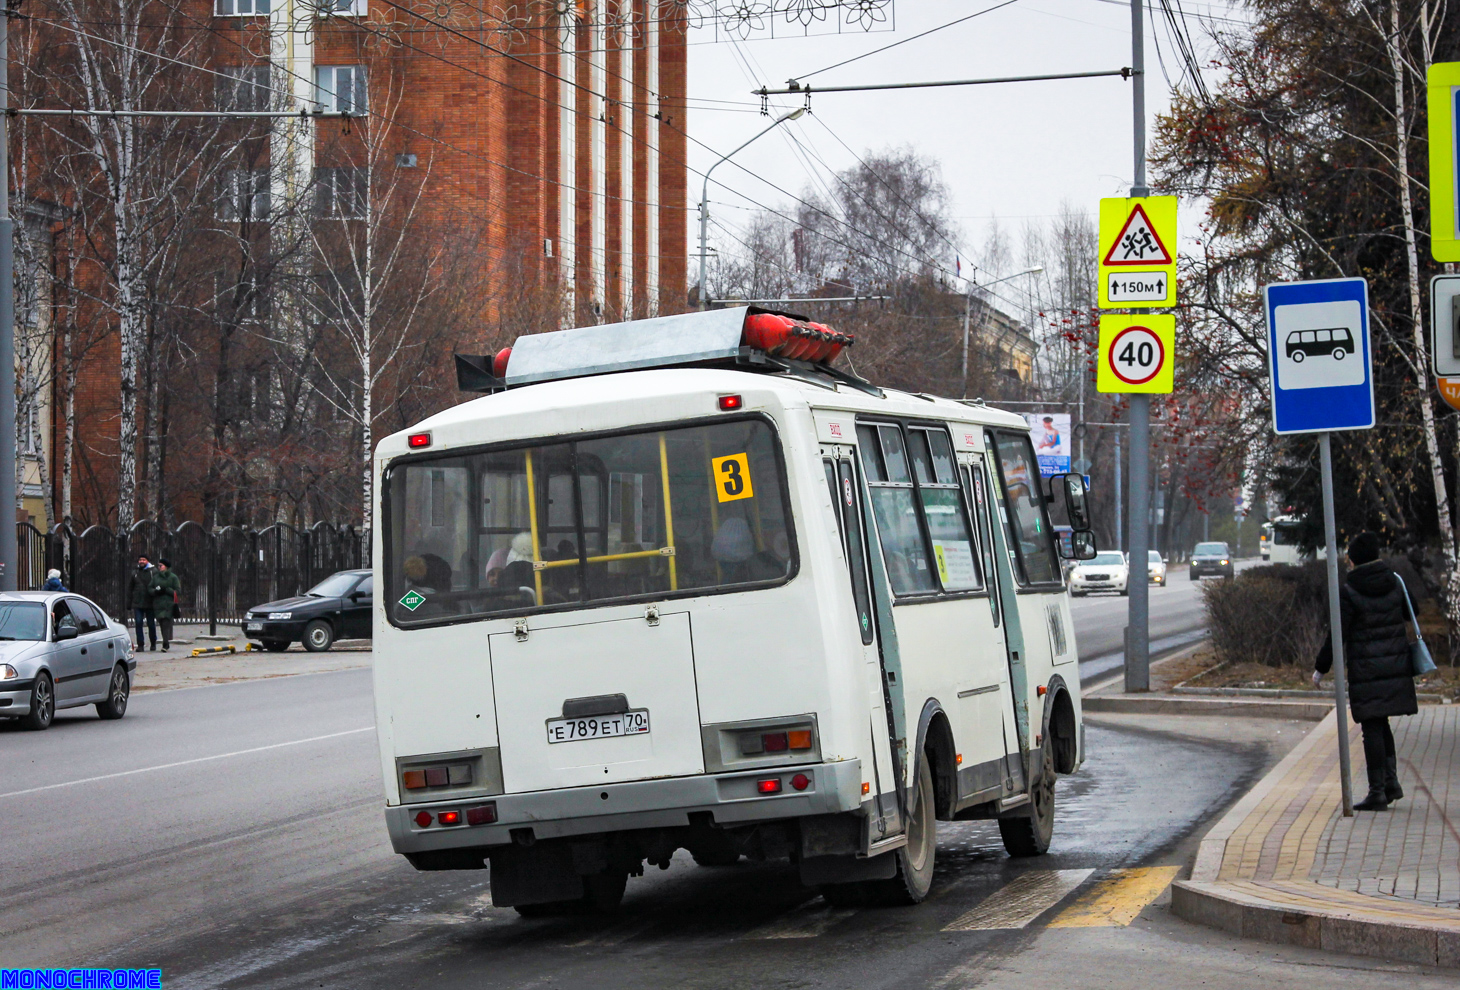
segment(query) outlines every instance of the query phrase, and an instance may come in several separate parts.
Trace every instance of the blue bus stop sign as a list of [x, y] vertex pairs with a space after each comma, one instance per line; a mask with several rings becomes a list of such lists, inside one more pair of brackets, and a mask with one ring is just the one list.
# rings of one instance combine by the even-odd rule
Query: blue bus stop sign
[[1275, 433], [1286, 434], [1372, 428], [1375, 420], [1366, 280], [1360, 278], [1270, 284], [1263, 288], [1268, 331], [1271, 402]]

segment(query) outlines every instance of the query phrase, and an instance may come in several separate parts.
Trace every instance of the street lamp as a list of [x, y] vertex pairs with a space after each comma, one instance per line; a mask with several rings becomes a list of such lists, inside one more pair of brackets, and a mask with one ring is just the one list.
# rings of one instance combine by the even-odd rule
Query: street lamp
[[[962, 397], [966, 399], [967, 385], [969, 343], [970, 337], [970, 316], [972, 288], [977, 287], [970, 279], [970, 288], [966, 294], [962, 346]], [[981, 287], [987, 287], [1025, 275], [1042, 273], [1044, 270], [1041, 264], [985, 284]]]
[[800, 118], [806, 111], [806, 107], [800, 107], [779, 117], [769, 126], [730, 152], [722, 156], [705, 171], [700, 206], [699, 271], [698, 292], [701, 309], [708, 309], [708, 300], [706, 294], [706, 253], [708, 210], [708, 184], [711, 172], [722, 163], [782, 123]]

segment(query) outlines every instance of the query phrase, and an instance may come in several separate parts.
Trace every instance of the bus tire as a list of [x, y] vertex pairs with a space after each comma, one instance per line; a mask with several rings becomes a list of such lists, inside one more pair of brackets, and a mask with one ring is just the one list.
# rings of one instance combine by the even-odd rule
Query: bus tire
[[1042, 855], [1048, 851], [1052, 838], [1054, 825], [1055, 771], [1052, 749], [1047, 745], [1043, 750], [1041, 777], [1032, 789], [1026, 815], [998, 819], [1000, 834], [1007, 853], [1012, 857], [1020, 858]]
[[917, 802], [907, 823], [908, 844], [892, 853], [897, 857], [897, 873], [891, 880], [867, 881], [869, 898], [873, 903], [891, 906], [918, 904], [927, 897], [932, 885], [936, 852], [937, 826], [934, 785], [930, 759], [925, 755], [919, 767]]

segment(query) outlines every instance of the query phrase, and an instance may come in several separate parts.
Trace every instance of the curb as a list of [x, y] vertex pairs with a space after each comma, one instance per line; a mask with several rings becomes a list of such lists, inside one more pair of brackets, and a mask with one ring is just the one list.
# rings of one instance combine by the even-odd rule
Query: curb
[[1318, 721], [1324, 718], [1333, 711], [1333, 703], [1271, 700], [1250, 700], [1230, 698], [1183, 697], [1151, 694], [1147, 695], [1094, 696], [1083, 699], [1083, 711], [1091, 712], [1279, 718]]
[[[1460, 919], [1451, 912], [1326, 888], [1306, 881], [1252, 891], [1240, 889], [1233, 883], [1218, 880], [1228, 840], [1264, 799], [1312, 749], [1328, 740], [1324, 724], [1336, 716], [1330, 706], [1319, 724], [1209, 830], [1200, 842], [1189, 880], [1176, 880], [1172, 886], [1172, 912], [1187, 921], [1219, 929], [1243, 938], [1374, 957], [1405, 963], [1460, 968]], [[1409, 916], [1401, 921], [1394, 916], [1400, 912]]]

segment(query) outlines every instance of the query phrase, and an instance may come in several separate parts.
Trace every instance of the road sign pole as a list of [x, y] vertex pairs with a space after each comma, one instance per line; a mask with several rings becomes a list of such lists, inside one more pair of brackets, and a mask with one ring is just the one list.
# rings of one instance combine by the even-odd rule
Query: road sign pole
[[1149, 394], [1130, 394], [1131, 434], [1129, 460], [1130, 510], [1129, 563], [1127, 576], [1129, 640], [1125, 663], [1125, 689], [1127, 693], [1149, 691], [1148, 595], [1149, 591], [1148, 534], [1149, 495], [1148, 478], [1149, 436]]
[[[1128, 600], [1128, 647], [1125, 660], [1125, 691], [1130, 692], [1149, 692], [1148, 565], [1148, 523], [1149, 397], [1145, 394], [1131, 394], [1130, 399], [1131, 432], [1129, 458], [1129, 564], [1127, 576]], [[1146, 0], [1131, 0], [1133, 147], [1133, 180], [1130, 197], [1147, 197], [1145, 151], [1144, 46], [1143, 12]]]
[[1321, 432], [1319, 436], [1321, 459], [1321, 481], [1327, 560], [1328, 594], [1338, 736], [1342, 810], [1345, 817], [1353, 817], [1353, 804], [1349, 732], [1349, 718], [1344, 645], [1342, 637], [1337, 542], [1334, 500], [1330, 432]]

